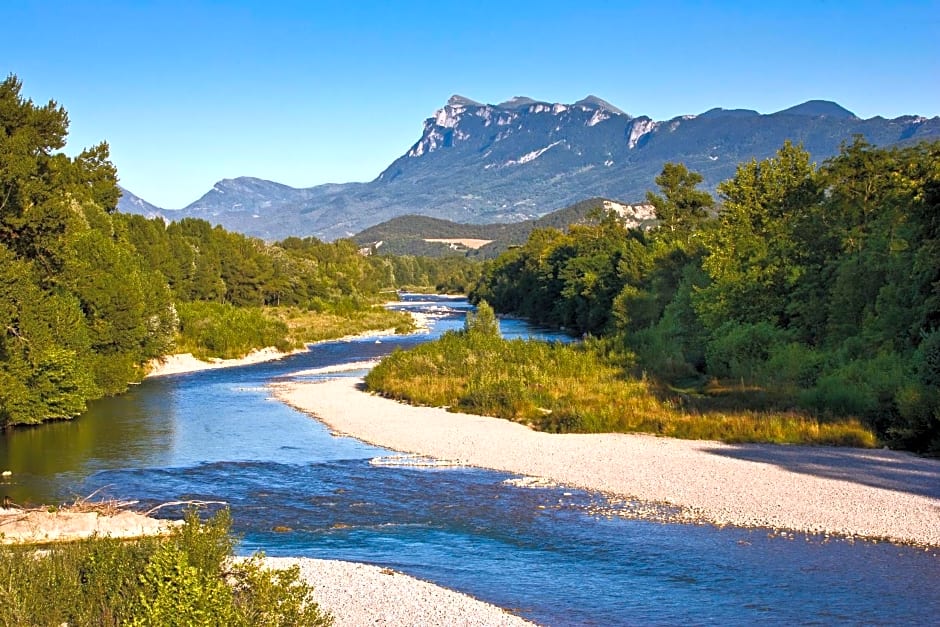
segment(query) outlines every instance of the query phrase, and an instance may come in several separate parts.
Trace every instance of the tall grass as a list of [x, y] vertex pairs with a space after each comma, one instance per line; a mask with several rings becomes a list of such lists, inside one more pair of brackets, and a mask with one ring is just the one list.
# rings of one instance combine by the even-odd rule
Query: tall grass
[[789, 411], [750, 411], [742, 407], [710, 410], [707, 398], [696, 400], [664, 390], [645, 378], [627, 377], [623, 368], [613, 365], [590, 345], [564, 345], [522, 340], [508, 340], [465, 332], [448, 332], [435, 342], [424, 344], [409, 351], [395, 351], [371, 371], [365, 380], [368, 388], [389, 397], [421, 405], [444, 406], [456, 411], [507, 418], [541, 430], [556, 432], [642, 432], [687, 439], [711, 439], [729, 442], [763, 442], [871, 447], [877, 444], [874, 435], [856, 420], [827, 421]]
[[190, 352], [199, 359], [216, 358], [230, 359], [242, 357], [254, 349], [272, 346], [285, 351], [291, 349], [293, 345], [288, 336], [287, 324], [268, 315], [259, 307], [238, 307], [228, 304], [198, 301], [178, 305], [179, 328], [175, 349], [179, 352]]
[[243, 357], [253, 350], [272, 346], [283, 351], [301, 347], [306, 343], [337, 338], [366, 331], [392, 329], [401, 333], [414, 329], [412, 317], [405, 312], [391, 311], [375, 306], [321, 307], [317, 310], [308, 310], [295, 307], [238, 307], [228, 304], [209, 302], [191, 302], [178, 305], [179, 327], [175, 349], [179, 352], [189, 352], [201, 359], [217, 358], [230, 359]]
[[371, 331], [392, 330], [396, 333], [407, 333], [414, 330], [414, 320], [407, 312], [389, 310], [379, 306], [372, 306], [357, 309], [339, 310], [324, 309], [320, 311], [306, 310], [294, 307], [265, 308], [265, 314], [285, 324], [288, 330], [288, 340], [297, 347], [310, 342], [334, 339], [345, 336]]

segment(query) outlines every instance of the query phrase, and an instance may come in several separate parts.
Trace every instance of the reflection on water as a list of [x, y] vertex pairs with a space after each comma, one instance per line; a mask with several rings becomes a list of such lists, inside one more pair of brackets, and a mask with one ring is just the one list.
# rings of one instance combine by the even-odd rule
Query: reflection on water
[[[173, 411], [175, 390], [172, 384], [154, 381], [143, 395], [136, 385], [125, 395], [103, 399], [92, 403], [87, 413], [80, 419], [56, 422], [34, 427], [20, 428], [6, 432], [0, 439], [0, 467], [12, 470], [15, 478], [46, 477], [79, 472], [86, 473], [101, 467], [130, 464], [149, 466], [159, 463], [160, 451], [174, 442], [176, 422]], [[13, 488], [4, 490], [15, 500], [22, 501], [27, 493]]]
[[[101, 488], [118, 499], [141, 499], [146, 506], [179, 499], [222, 500], [230, 503], [244, 552], [262, 548], [269, 554], [351, 559], [389, 566], [472, 594], [546, 624], [781, 624], [804, 623], [926, 624], [940, 614], [940, 559], [935, 552], [884, 544], [828, 542], [806, 537], [772, 538], [762, 531], [624, 520], [602, 495], [563, 487], [523, 488], [507, 474], [467, 468], [417, 468], [369, 463], [395, 453], [331, 434], [323, 425], [269, 398], [266, 384], [298, 371], [368, 360], [427, 339], [426, 335], [328, 343], [281, 361], [147, 381], [120, 398], [100, 400], [79, 420], [14, 431], [0, 438], [0, 467], [15, 473], [0, 491], [20, 502], [57, 502]], [[463, 301], [434, 301], [418, 308], [436, 307], [435, 332], [462, 326]], [[519, 320], [502, 320], [503, 334], [527, 335], [533, 331]]]

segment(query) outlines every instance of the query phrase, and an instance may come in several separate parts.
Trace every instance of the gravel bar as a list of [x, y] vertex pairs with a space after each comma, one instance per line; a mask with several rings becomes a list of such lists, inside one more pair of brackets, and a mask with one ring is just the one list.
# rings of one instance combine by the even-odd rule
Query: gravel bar
[[519, 627], [533, 624], [498, 607], [465, 595], [389, 569], [361, 563], [307, 558], [281, 558], [267, 557], [264, 562], [269, 568], [284, 569], [298, 564], [302, 578], [314, 587], [314, 597], [320, 607], [334, 615], [336, 627], [371, 625], [413, 625], [449, 627], [454, 626]]
[[441, 408], [415, 407], [363, 392], [361, 379], [345, 378], [323, 382], [275, 384], [275, 397], [319, 419], [336, 432], [380, 446], [464, 464], [550, 479], [559, 483], [604, 492], [617, 497], [676, 507], [678, 520], [887, 540], [907, 544], [940, 546], [940, 461], [888, 450], [750, 444], [734, 445], [711, 441], [682, 440], [635, 434], [547, 434], [504, 419], [452, 413]]

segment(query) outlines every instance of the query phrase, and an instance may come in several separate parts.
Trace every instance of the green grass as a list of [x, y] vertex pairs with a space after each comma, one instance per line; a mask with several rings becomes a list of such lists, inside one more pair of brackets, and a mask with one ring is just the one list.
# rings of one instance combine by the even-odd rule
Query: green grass
[[40, 625], [138, 625], [327, 626], [333, 622], [311, 599], [311, 588], [300, 579], [298, 568], [272, 572], [261, 568], [260, 556], [241, 562], [232, 562], [234, 539], [229, 533], [230, 521], [227, 510], [203, 523], [191, 512], [185, 522], [171, 537], [125, 541], [98, 537], [73, 543], [52, 545], [39, 552], [33, 547], [0, 546], [0, 626]]
[[729, 403], [726, 397], [714, 396], [718, 409], [711, 408], [708, 394], [692, 401], [686, 394], [671, 393], [645, 378], [626, 377], [624, 368], [612, 364], [589, 346], [563, 345], [521, 340], [506, 340], [477, 334], [450, 332], [435, 341], [407, 351], [397, 351], [382, 361], [366, 378], [367, 387], [384, 395], [419, 405], [445, 406], [454, 411], [502, 417], [550, 432], [640, 432], [687, 439], [710, 439], [728, 442], [762, 442], [870, 447], [877, 444], [874, 434], [854, 419], [827, 421], [792, 411], [750, 410], [744, 401]]
[[288, 340], [297, 347], [306, 343], [334, 339], [348, 335], [357, 334], [369, 331], [393, 330], [397, 333], [407, 333], [415, 329], [413, 318], [405, 312], [388, 310], [379, 306], [369, 308], [337, 312], [304, 310], [294, 307], [266, 308], [265, 314], [285, 324], [288, 330]]
[[201, 359], [219, 358], [232, 359], [243, 357], [253, 350], [270, 347], [285, 351], [301, 347], [306, 343], [337, 338], [366, 331], [393, 329], [400, 334], [414, 329], [412, 317], [405, 312], [391, 311], [377, 306], [348, 307], [319, 310], [308, 310], [295, 307], [237, 307], [227, 304], [207, 302], [180, 303], [177, 308], [180, 324], [174, 350], [183, 353], [188, 352]]

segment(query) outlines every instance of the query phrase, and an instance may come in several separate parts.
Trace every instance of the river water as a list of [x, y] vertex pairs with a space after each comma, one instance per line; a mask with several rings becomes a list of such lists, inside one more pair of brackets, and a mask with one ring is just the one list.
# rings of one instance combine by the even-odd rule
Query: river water
[[[267, 554], [356, 560], [387, 566], [481, 598], [541, 624], [561, 625], [740, 624], [938, 624], [940, 613], [940, 557], [938, 551], [867, 542], [832, 541], [798, 534], [784, 537], [757, 530], [627, 520], [603, 495], [564, 487], [518, 487], [510, 474], [467, 468], [422, 468], [375, 464], [396, 453], [332, 434], [318, 422], [272, 399], [266, 386], [273, 381], [322, 377], [292, 373], [375, 358], [462, 325], [466, 301], [411, 296], [401, 307], [436, 315], [431, 334], [318, 344], [309, 351], [274, 362], [148, 380], [119, 397], [97, 401], [77, 420], [10, 432], [0, 437], [0, 468], [14, 473], [0, 488], [18, 503], [61, 502], [99, 490], [108, 497], [141, 500], [145, 506], [183, 499], [222, 500], [230, 504], [242, 553], [263, 549]], [[502, 334], [563, 340], [565, 336], [534, 328], [519, 320], [502, 320]], [[180, 516], [179, 510], [164, 509], [163, 516]]]

